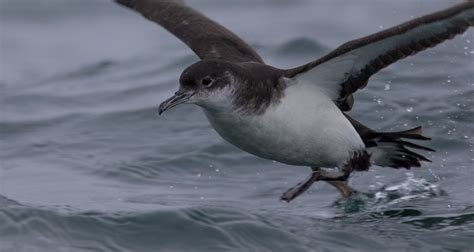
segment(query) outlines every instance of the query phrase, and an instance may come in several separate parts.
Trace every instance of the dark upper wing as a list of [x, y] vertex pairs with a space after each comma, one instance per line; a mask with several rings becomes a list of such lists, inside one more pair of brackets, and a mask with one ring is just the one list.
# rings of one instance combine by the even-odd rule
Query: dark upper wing
[[115, 0], [120, 4], [136, 10], [148, 19], [159, 24], [180, 39], [194, 51], [201, 59], [216, 58], [220, 58], [235, 62], [263, 62], [259, 55], [247, 44], [236, 35], [222, 26], [206, 17], [200, 13], [185, 5], [183, 1], [169, 0]]
[[464, 32], [470, 26], [474, 25], [474, 1], [469, 1], [439, 12], [418, 18], [372, 35], [351, 41], [342, 45], [328, 54], [317, 60], [293, 69], [286, 70], [286, 77], [306, 78], [316, 82], [336, 103], [343, 111], [351, 110], [353, 100], [352, 93], [366, 86], [370, 76], [387, 66], [401, 59], [431, 47]]

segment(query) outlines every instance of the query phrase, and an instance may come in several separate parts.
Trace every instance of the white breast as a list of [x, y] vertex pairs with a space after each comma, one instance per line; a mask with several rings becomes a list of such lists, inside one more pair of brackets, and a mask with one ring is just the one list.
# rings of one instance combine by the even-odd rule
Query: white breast
[[211, 124], [222, 137], [231, 143], [244, 150], [257, 156], [293, 165], [315, 166], [322, 167], [333, 167], [340, 166], [348, 161], [355, 151], [364, 149], [364, 144], [355, 130], [336, 105], [313, 84], [297, 83], [286, 88], [284, 96], [278, 104], [272, 105], [261, 115], [243, 115], [231, 109], [211, 110], [204, 110]]

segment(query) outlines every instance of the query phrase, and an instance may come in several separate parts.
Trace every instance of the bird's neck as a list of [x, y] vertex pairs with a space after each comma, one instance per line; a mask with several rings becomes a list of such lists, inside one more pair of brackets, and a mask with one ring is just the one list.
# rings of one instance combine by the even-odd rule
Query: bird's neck
[[278, 104], [280, 100], [284, 95], [284, 91], [286, 87], [286, 83], [282, 78], [270, 77], [268, 78], [254, 79], [251, 81], [247, 81], [237, 86], [233, 95], [232, 103], [235, 109], [246, 114], [260, 114], [264, 113], [266, 109], [275, 104]]

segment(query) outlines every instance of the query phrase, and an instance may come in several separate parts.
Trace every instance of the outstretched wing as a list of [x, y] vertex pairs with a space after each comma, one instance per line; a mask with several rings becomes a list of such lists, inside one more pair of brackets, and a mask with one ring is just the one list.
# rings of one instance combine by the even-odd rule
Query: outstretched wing
[[162, 26], [181, 40], [188, 46], [202, 59], [219, 58], [234, 62], [263, 62], [259, 55], [247, 44], [235, 34], [193, 9], [185, 5], [183, 1], [175, 0], [115, 0], [120, 4], [136, 10], [148, 19]]
[[330, 53], [317, 60], [293, 69], [286, 70], [286, 77], [306, 78], [318, 81], [317, 85], [344, 111], [352, 109], [353, 99], [352, 94], [357, 90], [365, 87], [369, 78], [380, 70], [399, 60], [436, 45], [465, 31], [474, 24], [474, 1], [466, 2], [438, 12], [415, 19], [383, 31], [345, 43]]

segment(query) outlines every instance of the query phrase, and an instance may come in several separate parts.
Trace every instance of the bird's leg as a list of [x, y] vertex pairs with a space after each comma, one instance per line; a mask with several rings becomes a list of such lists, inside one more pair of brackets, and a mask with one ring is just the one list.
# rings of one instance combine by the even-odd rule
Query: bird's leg
[[353, 190], [350, 186], [347, 185], [347, 181], [324, 181], [326, 182], [333, 186], [337, 189], [339, 190], [339, 191], [343, 196], [344, 197], [348, 197], [352, 195], [354, 191]]
[[[348, 179], [352, 171], [352, 167], [351, 165], [347, 165], [343, 167], [342, 171], [335, 171], [329, 172], [319, 169], [319, 174], [317, 178], [317, 180], [321, 180], [326, 182], [333, 186], [340, 191], [340, 192], [344, 197], [348, 197], [352, 195], [353, 193], [353, 189], [347, 185]], [[315, 169], [312, 170], [315, 171]]]
[[354, 191], [347, 185], [347, 181], [352, 171], [352, 168], [349, 164], [343, 167], [342, 171], [330, 171], [332, 172], [325, 171], [318, 167], [312, 167], [312, 172], [310, 176], [305, 180], [299, 183], [282, 194], [281, 199], [287, 202], [289, 202], [297, 197], [310, 188], [313, 183], [317, 181], [324, 181], [328, 183], [338, 189], [344, 197], [349, 197]]
[[342, 169], [341, 171], [326, 171], [319, 168], [313, 168], [313, 174], [316, 174], [316, 180], [327, 181], [347, 181], [349, 177], [353, 170], [351, 165], [345, 165]]
[[317, 181], [318, 175], [319, 170], [320, 172], [320, 168], [312, 168], [312, 172], [310, 176], [305, 180], [299, 183], [293, 187], [289, 189], [281, 195], [280, 199], [289, 202], [297, 197], [307, 190], [315, 181]]

